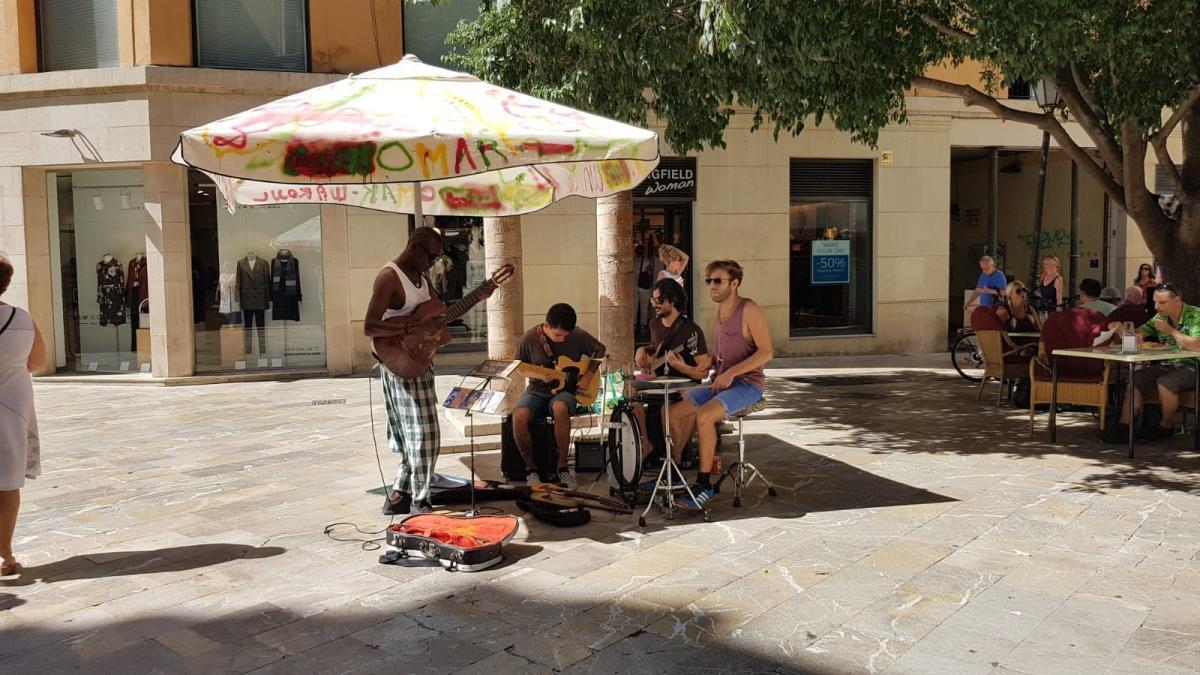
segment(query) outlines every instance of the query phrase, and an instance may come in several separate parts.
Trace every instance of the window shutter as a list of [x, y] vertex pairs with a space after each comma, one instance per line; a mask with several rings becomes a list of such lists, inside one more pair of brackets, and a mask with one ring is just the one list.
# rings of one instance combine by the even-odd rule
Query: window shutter
[[91, 0], [87, 2], [76, 0], [41, 0], [38, 5], [41, 42], [42, 70], [50, 71], [115, 67], [119, 65], [117, 0]]
[[791, 199], [801, 201], [821, 198], [854, 197], [870, 198], [872, 194], [873, 178], [873, 160], [817, 159], [790, 159], [790, 187]]
[[198, 67], [210, 68], [306, 72], [308, 69], [306, 1], [302, 0], [196, 0], [194, 7]]
[[[1173, 195], [1175, 191], [1167, 177], [1165, 166], [1161, 163], [1157, 163], [1155, 167], [1155, 193], [1162, 195]], [[1176, 165], [1178, 170], [1182, 172], [1182, 165]]]

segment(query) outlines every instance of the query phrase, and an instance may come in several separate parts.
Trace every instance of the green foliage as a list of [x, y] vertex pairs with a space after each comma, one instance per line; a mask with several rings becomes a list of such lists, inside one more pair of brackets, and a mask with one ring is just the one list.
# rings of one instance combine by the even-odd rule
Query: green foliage
[[666, 140], [680, 152], [720, 145], [735, 102], [752, 110], [758, 123], [768, 119], [776, 132], [800, 133], [810, 116], [819, 122], [827, 118], [859, 142], [874, 144], [881, 126], [905, 119], [905, 91], [929, 66], [972, 58], [985, 64], [986, 79], [997, 86], [1019, 77], [1027, 81], [1070, 74], [1072, 64], [1094, 95], [1099, 120], [1110, 130], [1131, 119], [1147, 134], [1159, 127], [1161, 110], [1176, 106], [1199, 79], [1200, 21], [1196, 0], [742, 0], [511, 0], [460, 26], [450, 41], [457, 48], [450, 61], [491, 81], [636, 124], [645, 124], [649, 112], [666, 124]]

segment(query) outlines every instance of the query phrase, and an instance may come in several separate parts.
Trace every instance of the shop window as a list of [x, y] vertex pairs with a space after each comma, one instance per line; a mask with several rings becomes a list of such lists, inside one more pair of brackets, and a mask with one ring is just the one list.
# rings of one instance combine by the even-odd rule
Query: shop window
[[478, 17], [480, 5], [479, 0], [447, 0], [437, 3], [405, 1], [403, 11], [404, 46], [406, 53], [415, 55], [425, 63], [443, 66], [442, 59], [451, 49], [445, 42], [446, 36], [454, 30], [460, 21], [471, 21]]
[[41, 55], [41, 71], [51, 71], [115, 67], [119, 65], [118, 38], [117, 0], [39, 0], [37, 7]]
[[308, 68], [307, 18], [305, 0], [256, 0], [250, 3], [243, 0], [197, 0], [194, 4], [197, 62], [199, 67], [214, 68], [306, 72]]
[[240, 207], [232, 215], [207, 175], [189, 170], [189, 213], [192, 251], [192, 309], [194, 326], [196, 372], [324, 368], [325, 364], [325, 339], [320, 207], [315, 205], [291, 205]]
[[[470, 217], [437, 217], [433, 226], [441, 232], [444, 240], [445, 255], [434, 264], [429, 273], [431, 283], [448, 306], [463, 298], [487, 279], [482, 219]], [[472, 307], [466, 314], [448, 325], [454, 340], [442, 351], [472, 350], [487, 342], [487, 325], [486, 302], [480, 302]]]
[[791, 164], [790, 249], [790, 327], [792, 336], [866, 333], [871, 331], [873, 274], [871, 197], [872, 193], [872, 165], [870, 161], [848, 160], [793, 160]]
[[92, 372], [137, 372], [150, 370], [149, 313], [153, 308], [146, 279], [146, 231], [142, 197], [142, 172], [138, 170], [98, 170], [47, 174], [48, 214], [51, 227], [51, 253], [56, 367], [61, 371]]

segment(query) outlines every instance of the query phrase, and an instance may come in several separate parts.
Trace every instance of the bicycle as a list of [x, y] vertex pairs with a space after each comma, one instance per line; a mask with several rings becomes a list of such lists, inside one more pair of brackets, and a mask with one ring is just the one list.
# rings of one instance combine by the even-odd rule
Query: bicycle
[[981, 381], [985, 366], [983, 353], [979, 346], [974, 330], [967, 328], [959, 328], [957, 332], [957, 337], [950, 350], [952, 362], [957, 372], [966, 380], [977, 383]]

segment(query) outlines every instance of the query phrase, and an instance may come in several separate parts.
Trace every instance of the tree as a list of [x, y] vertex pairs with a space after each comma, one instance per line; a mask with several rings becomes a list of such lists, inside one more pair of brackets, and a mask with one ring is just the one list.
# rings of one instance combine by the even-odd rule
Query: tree
[[[800, 133], [809, 121], [828, 119], [856, 141], [874, 146], [882, 126], [905, 121], [905, 95], [915, 87], [953, 95], [1002, 119], [1047, 130], [1057, 143], [1137, 224], [1151, 250], [1190, 301], [1200, 301], [1200, 93], [1200, 16], [1197, 0], [878, 0], [512, 0], [458, 29], [449, 40], [459, 48], [452, 61], [491, 81], [633, 123], [644, 124], [649, 112], [666, 124], [665, 139], [680, 153], [723, 144], [721, 137], [737, 105], [754, 112], [756, 125], [769, 124], [776, 133]], [[994, 94], [1018, 79], [1028, 82], [1054, 80], [1066, 106], [1056, 113], [1033, 112], [1007, 103]], [[969, 60], [983, 63], [984, 90], [926, 76], [931, 66]], [[1145, 161], [1149, 149], [1164, 168], [1178, 202], [1167, 209], [1146, 186]], [[1068, 134], [1065, 121], [1077, 122], [1096, 148], [1084, 149]], [[1170, 157], [1166, 139], [1180, 128], [1182, 156]]]

